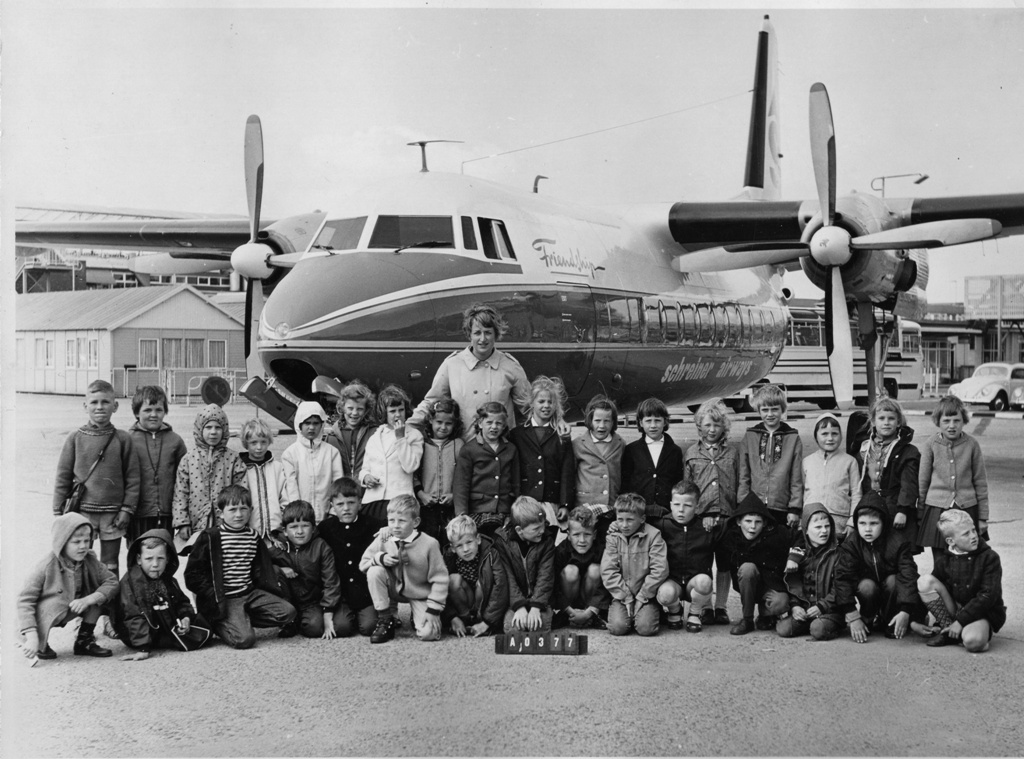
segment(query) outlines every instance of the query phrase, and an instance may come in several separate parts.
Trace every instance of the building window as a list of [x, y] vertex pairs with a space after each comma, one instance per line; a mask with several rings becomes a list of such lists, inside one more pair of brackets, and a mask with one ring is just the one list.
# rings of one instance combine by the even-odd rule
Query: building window
[[165, 338], [161, 340], [162, 366], [165, 368], [184, 368], [183, 344], [181, 338]]
[[65, 367], [71, 369], [77, 368], [77, 351], [76, 340], [72, 338], [66, 340], [66, 344]]
[[45, 344], [45, 368], [55, 368], [55, 339], [46, 339]]
[[88, 342], [88, 368], [93, 369], [98, 369], [98, 338], [90, 338]]
[[226, 353], [226, 340], [209, 340], [209, 362], [208, 364], [210, 368], [227, 368]]
[[85, 338], [77, 338], [77, 350], [78, 354], [77, 365], [80, 368], [86, 368], [88, 365], [88, 340]]
[[206, 366], [205, 359], [205, 341], [202, 339], [194, 339], [190, 338], [184, 340], [185, 346], [185, 361], [184, 366], [187, 368], [201, 368]]
[[139, 368], [158, 368], [158, 343], [156, 339], [140, 339], [139, 344], [139, 353], [138, 364]]

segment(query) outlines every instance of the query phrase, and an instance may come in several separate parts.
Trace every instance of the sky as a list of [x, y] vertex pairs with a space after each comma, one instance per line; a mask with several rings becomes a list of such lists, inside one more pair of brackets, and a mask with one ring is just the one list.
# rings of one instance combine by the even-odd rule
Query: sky
[[[264, 219], [319, 209], [340, 211], [343, 197], [365, 183], [419, 169], [419, 153], [405, 143], [421, 139], [461, 140], [429, 148], [429, 166], [528, 188], [539, 173], [544, 194], [593, 204], [731, 199], [742, 183], [756, 40], [765, 11], [776, 29], [780, 62], [783, 196], [789, 200], [815, 197], [808, 142], [807, 95], [812, 82], [828, 86], [835, 120], [839, 192], [870, 192], [871, 179], [882, 175], [928, 173], [927, 183], [891, 178], [885, 187], [889, 196], [934, 196], [1024, 191], [1024, 10], [1013, 2], [965, 8], [919, 7], [896, 10], [783, 8], [761, 5], [710, 10], [678, 5], [640, 9], [526, 6], [498, 10], [447, 3], [384, 7], [368, 2], [341, 6], [322, 2], [286, 8], [265, 2], [132, 3], [4, 0], [2, 69], [3, 187], [5, 209], [30, 202], [245, 214], [242, 141], [246, 117], [254, 112], [262, 118], [266, 156]], [[959, 299], [964, 274], [1024, 273], [1024, 241], [1011, 239], [932, 253], [929, 301]], [[786, 277], [800, 296], [819, 293], [797, 273]]]

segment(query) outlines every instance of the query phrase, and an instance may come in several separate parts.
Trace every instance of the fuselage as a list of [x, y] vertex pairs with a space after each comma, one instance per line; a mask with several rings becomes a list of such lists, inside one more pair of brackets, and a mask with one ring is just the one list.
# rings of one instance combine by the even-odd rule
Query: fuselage
[[540, 375], [561, 376], [576, 412], [596, 393], [605, 393], [627, 410], [651, 395], [673, 404], [692, 404], [713, 396], [726, 396], [766, 375], [781, 353], [787, 316], [777, 275], [768, 267], [717, 273], [680, 273], [672, 268], [673, 257], [682, 251], [669, 235], [666, 220], [669, 206], [611, 210], [585, 208], [458, 174], [423, 173], [370, 189], [342, 214], [329, 214], [306, 254], [270, 293], [260, 319], [258, 350], [262, 363], [283, 396], [292, 400], [311, 397], [312, 382], [319, 374], [343, 381], [358, 377], [376, 387], [392, 381], [404, 386], [415, 399], [424, 396], [443, 358], [468, 345], [462, 329], [462, 312], [473, 303], [493, 303], [510, 327], [497, 347], [517, 358], [530, 378]]

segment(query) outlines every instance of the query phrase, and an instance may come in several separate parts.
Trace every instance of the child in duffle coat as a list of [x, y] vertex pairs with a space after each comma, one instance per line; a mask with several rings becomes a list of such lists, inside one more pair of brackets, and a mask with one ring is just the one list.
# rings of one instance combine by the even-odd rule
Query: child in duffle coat
[[174, 527], [179, 540], [186, 541], [192, 535], [214, 524], [212, 514], [219, 494], [228, 486], [241, 484], [245, 482], [246, 469], [237, 452], [227, 447], [229, 430], [227, 415], [221, 407], [215, 404], [209, 404], [198, 412], [194, 420], [193, 435], [195, 446], [180, 463], [176, 480], [172, 510]]
[[285, 502], [304, 500], [313, 506], [317, 522], [321, 521], [328, 513], [328, 498], [331, 484], [344, 475], [341, 456], [335, 447], [324, 442], [321, 435], [327, 414], [319, 403], [302, 401], [297, 408], [294, 421], [297, 438], [283, 453], [281, 457], [285, 478]]
[[[731, 418], [721, 399], [712, 399], [702, 404], [693, 415], [700, 439], [684, 453], [683, 480], [694, 484], [699, 490], [697, 516], [708, 533], [725, 524], [732, 515], [737, 502], [740, 470], [740, 448], [728, 439], [731, 431]], [[700, 625], [730, 624], [726, 609], [731, 582], [729, 572], [717, 561], [716, 569], [714, 611], [709, 607], [701, 610]]]
[[164, 390], [158, 386], [143, 386], [137, 390], [132, 400], [132, 411], [137, 421], [128, 429], [139, 460], [141, 487], [138, 506], [129, 527], [129, 534], [133, 540], [150, 530], [160, 528], [170, 530], [172, 526], [172, 506], [177, 473], [180, 462], [187, 454], [187, 447], [184, 441], [164, 420], [168, 410], [168, 402]]
[[912, 552], [912, 544], [892, 529], [887, 505], [876, 491], [871, 491], [864, 494], [852, 518], [856, 529], [842, 542], [835, 575], [836, 599], [839, 612], [844, 613], [854, 642], [865, 643], [870, 632], [885, 632], [885, 637], [901, 639], [913, 621], [920, 622], [924, 614], [917, 588], [919, 576]]
[[809, 633], [816, 640], [830, 640], [838, 636], [845, 626], [844, 616], [838, 609], [835, 587], [835, 569], [839, 554], [839, 542], [833, 516], [822, 503], [805, 503], [801, 526], [801, 539], [790, 549], [785, 578], [789, 599], [790, 613], [777, 621], [776, 630], [781, 637], [796, 637]]
[[932, 413], [932, 419], [940, 431], [924, 440], [920, 450], [921, 456], [918, 477], [919, 494], [924, 507], [916, 542], [918, 546], [931, 548], [934, 556], [946, 551], [946, 541], [937, 526], [940, 517], [948, 508], [959, 508], [970, 514], [979, 533], [986, 537], [989, 514], [987, 475], [980, 445], [974, 437], [962, 430], [970, 417], [960, 398], [948, 394], [939, 401]]
[[539, 501], [527, 496], [521, 496], [512, 504], [510, 523], [495, 533], [494, 544], [498, 559], [495, 568], [495, 588], [504, 589], [504, 632], [523, 631], [547, 632], [551, 629], [553, 615], [551, 600], [554, 589], [554, 534], [558, 529], [549, 525], [547, 515]]
[[474, 427], [476, 435], [464, 445], [457, 458], [453, 491], [455, 515], [467, 514], [476, 522], [481, 533], [490, 535], [504, 525], [510, 513], [513, 500], [517, 497], [520, 479], [518, 454], [515, 447], [504, 438], [507, 427], [507, 413], [503, 404], [492, 401], [478, 407]]
[[[724, 536], [718, 553], [729, 568], [733, 579], [733, 587], [740, 595], [743, 618], [732, 626], [730, 634], [743, 635], [755, 630], [770, 630], [775, 628], [777, 617], [788, 610], [788, 597], [784, 576], [784, 572], [790, 546], [789, 531], [782, 525], [778, 525], [764, 503], [755, 493], [749, 493], [738, 505]], [[758, 618], [754, 619], [755, 604], [758, 609]]]
[[914, 554], [922, 551], [914, 544], [917, 533], [918, 516], [920, 452], [913, 444], [914, 430], [906, 425], [904, 413], [898, 402], [888, 397], [880, 397], [870, 409], [868, 426], [859, 431], [854, 442], [855, 455], [861, 470], [861, 487], [862, 495], [872, 491], [880, 496], [886, 508], [888, 527], [896, 536], [914, 545]]
[[960, 642], [969, 652], [978, 653], [987, 651], [992, 635], [1000, 630], [1006, 620], [1006, 607], [1003, 602], [1000, 557], [979, 536], [969, 513], [958, 509], [944, 510], [937, 527], [947, 543], [946, 550], [936, 555], [932, 574], [920, 576], [918, 586], [921, 599], [936, 621], [926, 645], [939, 647]]
[[520, 479], [519, 494], [533, 498], [544, 505], [549, 514], [549, 520], [564, 525], [575, 500], [575, 462], [572, 443], [568, 433], [562, 434], [558, 431], [565, 427], [564, 419], [565, 391], [560, 380], [539, 376], [531, 384], [531, 413], [525, 423], [513, 429], [509, 436], [510, 442], [516, 447], [520, 465]]
[[[618, 410], [614, 402], [604, 396], [595, 396], [588, 402], [585, 412], [585, 425], [588, 431], [573, 440], [573, 452], [576, 465], [576, 506], [591, 505], [611, 506], [618, 495], [621, 484], [622, 459], [625, 446], [623, 439], [617, 434]], [[602, 538], [611, 519], [607, 519], [597, 525]], [[609, 510], [613, 519], [614, 512]]]
[[185, 647], [172, 633], [182, 636], [193, 633], [188, 645], [189, 651], [200, 647], [209, 639], [210, 633], [203, 627], [193, 627], [197, 620], [197, 614], [174, 576], [179, 566], [179, 562], [170, 533], [163, 529], [154, 529], [143, 534], [129, 546], [127, 557], [128, 570], [120, 581], [118, 597], [114, 615], [114, 625], [119, 637], [133, 652], [121, 657], [121, 661], [141, 661], [147, 659], [156, 647], [181, 650]]
[[77, 617], [83, 617], [74, 645], [74, 654], [95, 657], [109, 657], [113, 652], [96, 644], [93, 632], [102, 606], [117, 596], [118, 578], [102, 564], [91, 550], [94, 528], [87, 516], [77, 513], [69, 513], [56, 518], [51, 527], [51, 553], [38, 564], [29, 575], [18, 598], [17, 607], [23, 654], [30, 659], [53, 660], [58, 656], [48, 644], [48, 635], [53, 627], [62, 627]]
[[740, 445], [740, 479], [737, 495], [738, 501], [743, 501], [749, 493], [754, 493], [764, 502], [776, 523], [794, 530], [799, 523], [803, 499], [802, 462], [804, 457], [802, 443], [798, 432], [782, 420], [787, 408], [785, 392], [777, 385], [769, 384], [761, 387], [753, 395], [752, 401], [763, 421], [747, 430]]
[[814, 436], [818, 449], [806, 457], [802, 461], [805, 513], [806, 517], [806, 504], [823, 504], [831, 515], [839, 540], [854, 529], [849, 520], [861, 497], [860, 468], [856, 459], [842, 449], [842, 433], [839, 419], [827, 412], [820, 415], [815, 422]]

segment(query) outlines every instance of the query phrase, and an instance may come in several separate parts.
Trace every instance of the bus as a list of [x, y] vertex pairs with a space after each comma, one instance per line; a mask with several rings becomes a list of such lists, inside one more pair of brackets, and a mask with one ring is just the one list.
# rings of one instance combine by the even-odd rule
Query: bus
[[[764, 379], [726, 400], [729, 405], [738, 410], [748, 410], [750, 394], [761, 384], [774, 383], [786, 387], [788, 403], [804, 401], [817, 404], [822, 410], [836, 408], [826, 353], [826, 333], [823, 307], [790, 308], [791, 317], [783, 350], [777, 364]], [[883, 332], [892, 330], [887, 350], [882, 387], [890, 397], [902, 400], [913, 400], [922, 398], [924, 365], [920, 324], [897, 317], [895, 327], [890, 314], [877, 326], [880, 333], [877, 345], [881, 345]], [[858, 344], [856, 320], [851, 320], [854, 351], [854, 400], [857, 405], [867, 405], [867, 384], [864, 355]]]

